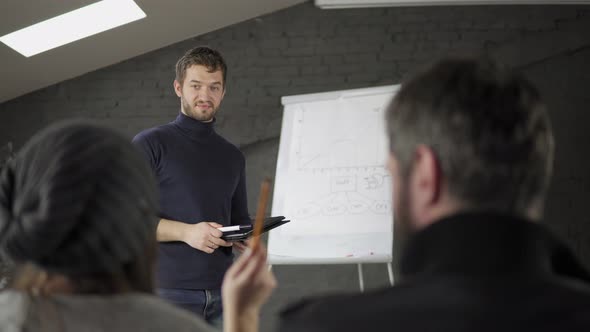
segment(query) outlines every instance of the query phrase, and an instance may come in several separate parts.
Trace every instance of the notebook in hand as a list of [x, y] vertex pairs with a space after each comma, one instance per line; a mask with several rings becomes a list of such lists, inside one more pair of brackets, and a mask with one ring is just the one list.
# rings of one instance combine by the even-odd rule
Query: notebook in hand
[[[252, 236], [253, 232], [253, 227], [252, 223], [247, 225], [241, 225], [225, 227], [220, 228], [224, 234], [220, 238], [226, 241], [242, 241], [247, 239]], [[269, 231], [286, 223], [290, 222], [290, 220], [286, 220], [284, 216], [277, 216], [273, 217], [269, 217], [264, 220], [264, 223], [262, 233], [268, 232]]]

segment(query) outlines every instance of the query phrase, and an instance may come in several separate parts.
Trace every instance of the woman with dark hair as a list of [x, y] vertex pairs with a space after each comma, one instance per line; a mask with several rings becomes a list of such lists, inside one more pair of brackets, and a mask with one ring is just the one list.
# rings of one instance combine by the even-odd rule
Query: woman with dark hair
[[[5, 167], [0, 175], [0, 252], [18, 267], [10, 288], [0, 294], [0, 331], [191, 331], [208, 331], [212, 328], [192, 314], [166, 303], [153, 295], [156, 252], [157, 199], [155, 182], [150, 169], [136, 148], [123, 136], [109, 129], [87, 123], [67, 121], [51, 126], [34, 136]], [[256, 330], [258, 311], [274, 286], [274, 279], [264, 266], [265, 254], [262, 249], [243, 256], [225, 282], [229, 285], [226, 298], [240, 303], [242, 309], [233, 311], [225, 318], [227, 331]], [[245, 280], [235, 269], [246, 270], [249, 275]], [[247, 298], [248, 292], [257, 292], [260, 296]]]

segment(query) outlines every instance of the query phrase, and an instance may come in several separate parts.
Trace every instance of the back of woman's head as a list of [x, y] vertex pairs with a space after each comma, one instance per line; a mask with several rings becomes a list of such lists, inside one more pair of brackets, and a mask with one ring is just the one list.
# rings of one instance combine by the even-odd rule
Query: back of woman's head
[[0, 174], [0, 249], [5, 256], [17, 263], [32, 263], [45, 271], [66, 276], [73, 281], [75, 291], [105, 293], [132, 290], [150, 291], [152, 287], [152, 269], [154, 254], [156, 221], [155, 216], [156, 200], [155, 183], [150, 169], [140, 154], [126, 138], [112, 130], [88, 123], [68, 121], [50, 126], [31, 138]]

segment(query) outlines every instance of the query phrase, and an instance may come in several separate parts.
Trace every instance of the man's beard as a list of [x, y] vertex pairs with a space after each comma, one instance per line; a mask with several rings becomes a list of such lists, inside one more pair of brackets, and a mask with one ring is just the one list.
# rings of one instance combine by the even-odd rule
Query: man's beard
[[398, 193], [399, 197], [394, 198], [397, 202], [397, 206], [394, 206], [394, 226], [395, 230], [394, 232], [396, 240], [400, 240], [404, 242], [415, 232], [415, 228], [413, 219], [410, 212], [411, 201], [410, 197], [408, 181], [404, 181], [400, 180], [400, 189]]
[[195, 105], [192, 105], [187, 102], [184, 98], [185, 97], [181, 97], [182, 105], [182, 107], [187, 116], [188, 116], [196, 120], [203, 122], [207, 122], [211, 121], [214, 117], [217, 110], [217, 109], [212, 108], [214, 107], [212, 103], [208, 103], [210, 107], [210, 112], [205, 113], [198, 111], [200, 110], [195, 109]]

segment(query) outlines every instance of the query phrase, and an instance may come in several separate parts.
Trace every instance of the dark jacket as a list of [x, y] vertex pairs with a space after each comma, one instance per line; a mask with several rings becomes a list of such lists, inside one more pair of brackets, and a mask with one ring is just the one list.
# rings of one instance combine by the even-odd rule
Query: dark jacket
[[405, 250], [400, 267], [403, 280], [396, 286], [359, 295], [338, 295], [305, 300], [285, 309], [281, 315], [281, 331], [456, 331], [590, 331], [590, 276], [567, 248], [541, 225], [517, 218], [488, 214], [462, 214], [438, 221], [415, 235]]

